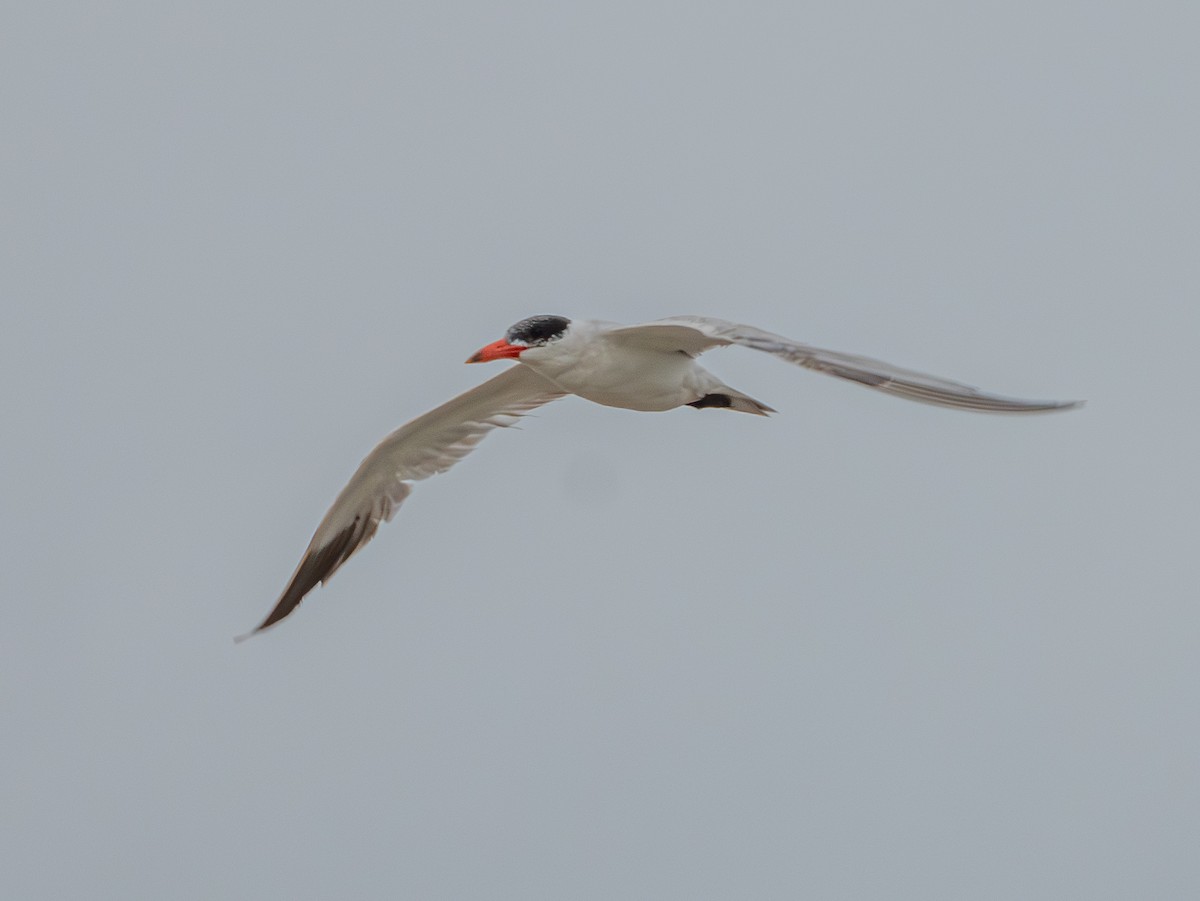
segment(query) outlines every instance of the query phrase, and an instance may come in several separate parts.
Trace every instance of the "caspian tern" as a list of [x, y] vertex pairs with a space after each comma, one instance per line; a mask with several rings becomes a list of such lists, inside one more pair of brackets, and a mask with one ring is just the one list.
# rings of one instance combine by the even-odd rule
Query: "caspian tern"
[[991, 413], [1029, 413], [1070, 409], [1081, 402], [1030, 401], [990, 395], [956, 382], [907, 370], [868, 358], [818, 349], [753, 327], [708, 317], [680, 316], [633, 326], [544, 315], [531, 317], [514, 324], [501, 339], [482, 348], [466, 361], [471, 364], [511, 358], [519, 364], [398, 428], [370, 452], [324, 516], [288, 585], [267, 618], [241, 640], [271, 627], [289, 615], [313, 588], [328, 581], [338, 568], [373, 537], [380, 523], [389, 521], [412, 489], [412, 482], [445, 471], [469, 453], [493, 428], [512, 426], [527, 412], [570, 393], [603, 405], [641, 411], [665, 411], [682, 406], [719, 408], [761, 415], [776, 411], [728, 385], [695, 362], [700, 353], [718, 346], [739, 345], [766, 352], [795, 365], [847, 379], [887, 393], [930, 404]]

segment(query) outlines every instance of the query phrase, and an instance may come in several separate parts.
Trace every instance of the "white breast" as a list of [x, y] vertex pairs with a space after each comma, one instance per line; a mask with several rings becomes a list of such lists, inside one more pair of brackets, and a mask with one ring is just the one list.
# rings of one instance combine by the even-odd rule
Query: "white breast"
[[664, 411], [692, 402], [704, 394], [711, 384], [720, 384], [687, 354], [606, 340], [604, 334], [611, 324], [573, 322], [571, 332], [560, 340], [542, 347], [531, 348], [520, 356], [521, 362], [571, 393], [602, 405], [642, 411]]

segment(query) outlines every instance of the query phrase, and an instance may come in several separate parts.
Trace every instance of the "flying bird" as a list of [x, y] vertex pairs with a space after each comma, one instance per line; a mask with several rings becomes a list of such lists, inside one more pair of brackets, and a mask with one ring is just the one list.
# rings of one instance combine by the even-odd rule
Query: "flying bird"
[[540, 314], [523, 320], [508, 329], [505, 336], [474, 353], [466, 363], [515, 360], [518, 364], [393, 431], [368, 454], [319, 524], [297, 568], [270, 614], [241, 640], [269, 628], [286, 618], [312, 589], [325, 582], [392, 517], [417, 481], [447, 470], [465, 456], [494, 428], [512, 426], [527, 412], [570, 393], [606, 406], [642, 411], [664, 411], [683, 406], [723, 409], [760, 415], [776, 412], [765, 404], [729, 386], [695, 361], [710, 348], [737, 345], [765, 352], [787, 362], [854, 382], [894, 395], [934, 405], [991, 413], [1030, 413], [1070, 409], [1082, 402], [1022, 400], [983, 393], [967, 385], [901, 368], [869, 358], [820, 349], [753, 327], [708, 317], [679, 316], [634, 326]]

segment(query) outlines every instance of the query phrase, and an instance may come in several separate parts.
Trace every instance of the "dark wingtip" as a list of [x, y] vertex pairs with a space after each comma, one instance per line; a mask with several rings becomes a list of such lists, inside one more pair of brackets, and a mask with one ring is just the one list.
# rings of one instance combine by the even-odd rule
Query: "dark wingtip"
[[334, 539], [319, 549], [306, 554], [293, 577], [271, 612], [261, 624], [251, 631], [235, 638], [235, 643], [239, 643], [272, 627], [290, 615], [308, 593], [319, 584], [323, 584], [356, 548], [355, 538], [364, 535], [360, 525], [360, 518], [356, 517], [354, 522], [337, 535]]
[[233, 640], [235, 644], [239, 644], [271, 628], [287, 616], [299, 601], [285, 612], [278, 615], [281, 605], [277, 604], [276, 608], [272, 612], [270, 616], [249, 632], [235, 636]]
[[1061, 412], [1082, 407], [1086, 404], [1086, 401], [1078, 400], [1071, 401], [1051, 401], [1040, 404], [1030, 403], [1028, 407], [1024, 409], [1017, 409], [1010, 411], [1000, 410], [996, 412], [1015, 412], [1046, 413]]

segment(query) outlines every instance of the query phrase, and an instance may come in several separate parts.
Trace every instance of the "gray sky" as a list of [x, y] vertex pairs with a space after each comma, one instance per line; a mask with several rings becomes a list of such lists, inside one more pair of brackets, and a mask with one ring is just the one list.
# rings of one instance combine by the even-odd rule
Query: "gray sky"
[[[0, 896], [15, 898], [1060, 899], [1195, 898], [1200, 893], [1196, 587], [1200, 192], [1195, 3], [892, 3], [833, 5], [664, 3], [370, 4], [8, 4], [0, 26], [1, 415], [0, 468], [5, 585], [0, 647]], [[1082, 412], [1028, 419], [976, 416], [913, 405], [734, 349], [706, 361], [732, 384], [780, 410], [770, 421], [713, 411], [639, 415], [566, 399], [486, 444], [450, 474], [421, 483], [394, 523], [279, 629], [238, 647], [230, 640], [267, 614], [326, 507], [365, 453], [390, 429], [493, 373], [460, 362], [520, 317], [543, 312], [635, 322], [682, 312], [717, 315], [1021, 396], [1089, 399]]]

